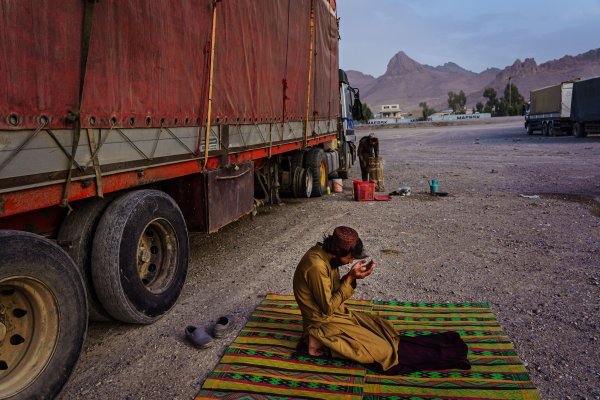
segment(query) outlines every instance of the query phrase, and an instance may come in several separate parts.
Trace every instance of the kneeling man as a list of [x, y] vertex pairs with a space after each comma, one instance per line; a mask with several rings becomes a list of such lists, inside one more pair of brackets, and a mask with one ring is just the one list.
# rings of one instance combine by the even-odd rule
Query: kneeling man
[[[399, 337], [390, 322], [378, 316], [348, 310], [344, 304], [352, 295], [358, 280], [366, 278], [373, 272], [376, 263], [364, 261], [363, 244], [357, 232], [352, 228], [341, 226], [335, 229], [332, 235], [325, 237], [323, 243], [318, 243], [305, 254], [296, 268], [293, 280], [293, 289], [295, 298], [301, 311], [303, 323], [303, 337], [298, 347], [299, 351], [306, 351], [313, 356], [328, 356], [349, 359], [388, 374], [402, 373], [414, 370], [424, 369], [471, 368], [466, 358], [468, 348], [455, 331], [415, 338]], [[357, 259], [361, 260], [353, 265], [348, 273], [342, 277], [339, 271], [340, 266], [351, 263]]]

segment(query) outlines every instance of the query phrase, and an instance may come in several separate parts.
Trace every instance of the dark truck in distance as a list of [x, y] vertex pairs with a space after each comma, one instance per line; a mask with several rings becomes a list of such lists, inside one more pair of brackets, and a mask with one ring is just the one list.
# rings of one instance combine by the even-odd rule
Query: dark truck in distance
[[585, 137], [589, 133], [600, 133], [600, 76], [589, 79], [564, 82], [560, 84], [531, 91], [529, 107], [525, 115], [525, 127], [529, 136], [535, 131], [539, 131], [545, 136], [554, 136], [558, 134], [571, 134], [577, 137]]

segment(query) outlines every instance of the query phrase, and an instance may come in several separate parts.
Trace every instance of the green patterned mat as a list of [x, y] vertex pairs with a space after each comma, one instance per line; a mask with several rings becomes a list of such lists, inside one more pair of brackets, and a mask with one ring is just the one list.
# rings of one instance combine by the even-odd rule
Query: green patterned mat
[[351, 300], [346, 303], [351, 309], [378, 314], [390, 320], [400, 334], [412, 336], [450, 330], [458, 332], [469, 347], [469, 359], [473, 367], [470, 371], [451, 370], [418, 372], [394, 376], [380, 375], [352, 362], [341, 360], [327, 360], [309, 357], [295, 357], [291, 356], [302, 333], [301, 317], [293, 296], [269, 295], [257, 308], [234, 342], [229, 346], [220, 362], [206, 380], [196, 399], [323, 399], [504, 399], [542, 399], [487, 303], [434, 304]]

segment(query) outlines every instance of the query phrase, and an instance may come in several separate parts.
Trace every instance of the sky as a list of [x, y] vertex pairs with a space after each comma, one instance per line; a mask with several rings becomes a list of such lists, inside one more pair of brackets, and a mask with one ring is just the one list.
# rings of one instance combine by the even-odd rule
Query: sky
[[337, 10], [340, 21], [340, 68], [356, 70], [377, 77], [385, 73], [389, 59], [399, 51], [403, 51], [410, 57], [420, 63], [436, 66], [449, 62], [453, 62], [468, 70], [479, 72], [491, 67], [502, 68], [513, 64], [516, 59], [534, 58], [538, 64], [567, 55], [576, 55], [600, 47], [600, 0], [376, 0], [337, 0]]

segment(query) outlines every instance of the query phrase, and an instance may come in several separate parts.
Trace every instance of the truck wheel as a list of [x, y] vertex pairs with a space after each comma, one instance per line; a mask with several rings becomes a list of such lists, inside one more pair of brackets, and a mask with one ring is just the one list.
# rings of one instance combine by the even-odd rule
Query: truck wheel
[[586, 136], [585, 128], [583, 124], [579, 122], [575, 122], [573, 125], [572, 130], [573, 136], [580, 138]]
[[78, 360], [86, 336], [88, 315], [84, 285], [78, 269], [64, 250], [48, 240], [30, 233], [15, 231], [0, 231], [0, 383], [0, 398], [23, 399], [54, 398], [68, 380]]
[[312, 173], [310, 169], [306, 169], [298, 167], [294, 170], [293, 185], [293, 194], [295, 198], [310, 198], [312, 193], [313, 183]]
[[542, 135], [545, 136], [549, 136], [549, 128], [548, 123], [544, 122], [542, 125]]
[[327, 161], [325, 153], [322, 148], [313, 148], [308, 151], [306, 163], [308, 167], [312, 172], [313, 184], [312, 193], [312, 197], [320, 197], [326, 193], [328, 177], [329, 172], [327, 166]]
[[533, 134], [533, 130], [531, 124], [529, 124], [526, 126], [526, 130], [528, 135], [532, 135]]
[[174, 306], [180, 294], [187, 274], [188, 256], [188, 234], [184, 218], [179, 208], [172, 198], [163, 192], [155, 190], [141, 190], [128, 193], [112, 202], [103, 215], [97, 228], [93, 244], [92, 257], [92, 279], [97, 294], [106, 311], [115, 319], [130, 323], [148, 324], [157, 320]]
[[305, 152], [301, 150], [300, 150], [293, 152], [290, 158], [291, 169], [292, 173], [295, 171], [295, 168], [304, 168], [304, 160]]
[[351, 152], [349, 146], [344, 146], [345, 150], [341, 156], [339, 157], [344, 157], [345, 160], [343, 168], [341, 166], [338, 172], [338, 178], [343, 179], [348, 179], [349, 177], [349, 172], [352, 166], [352, 157]]
[[110, 316], [102, 306], [99, 300], [93, 285], [91, 269], [92, 245], [94, 236], [98, 223], [103, 212], [111, 202], [107, 199], [95, 198], [79, 206], [76, 205], [73, 212], [68, 216], [62, 224], [57, 238], [60, 245], [62, 245], [78, 267], [84, 281], [87, 295], [89, 316], [91, 320], [104, 322], [112, 320]]

